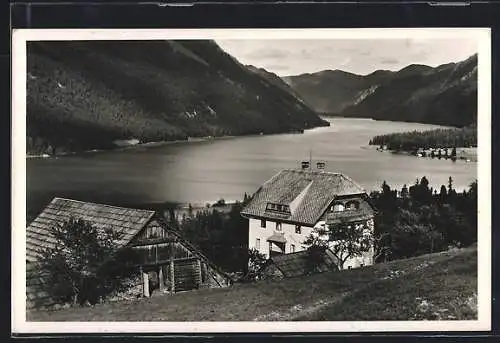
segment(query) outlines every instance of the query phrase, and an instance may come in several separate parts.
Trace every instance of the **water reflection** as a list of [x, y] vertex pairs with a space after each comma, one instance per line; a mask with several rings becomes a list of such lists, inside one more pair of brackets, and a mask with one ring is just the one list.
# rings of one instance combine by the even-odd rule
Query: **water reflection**
[[384, 133], [431, 129], [436, 126], [412, 123], [385, 122], [355, 119], [334, 119], [331, 126], [307, 131], [303, 134], [289, 134], [265, 136], [238, 137], [198, 142], [188, 142], [110, 152], [103, 152], [53, 159], [28, 159], [27, 165], [28, 208], [33, 209], [44, 205], [54, 196], [65, 196], [87, 201], [95, 201], [111, 203], [137, 203], [173, 201], [203, 203], [223, 198], [227, 200], [242, 199], [244, 192], [253, 193], [261, 183], [283, 168], [298, 168], [301, 160], [307, 160], [311, 151], [313, 160], [326, 161], [326, 170], [345, 173], [369, 190], [379, 189], [384, 179], [392, 186], [400, 187], [404, 184], [412, 184], [416, 178], [425, 175], [435, 188], [447, 183], [448, 177], [452, 175], [457, 189], [465, 187], [477, 177], [477, 163], [456, 162], [399, 155], [376, 151], [366, 146], [372, 136]]

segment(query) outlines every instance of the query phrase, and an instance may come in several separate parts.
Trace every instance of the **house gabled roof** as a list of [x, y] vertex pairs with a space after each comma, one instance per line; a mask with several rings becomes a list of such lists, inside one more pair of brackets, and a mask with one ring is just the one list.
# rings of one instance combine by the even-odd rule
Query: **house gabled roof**
[[155, 211], [147, 210], [126, 208], [61, 198], [55, 197], [44, 209], [28, 226], [26, 230], [26, 260], [30, 262], [35, 262], [39, 256], [38, 249], [43, 248], [49, 248], [55, 246], [55, 240], [52, 235], [50, 229], [56, 225], [60, 225], [71, 218], [84, 220], [98, 227], [105, 227], [110, 228], [116, 232], [123, 232], [122, 238], [117, 242], [117, 246], [123, 246], [129, 243], [149, 222], [155, 214]]
[[[337, 197], [341, 196], [367, 193], [364, 189], [350, 178], [344, 174], [321, 171], [312, 171], [285, 169], [275, 175], [261, 186], [254, 195], [251, 201], [240, 213], [244, 216], [262, 218], [292, 222], [303, 225], [312, 225], [316, 224], [333, 200]], [[275, 203], [285, 205], [289, 205], [300, 195], [300, 200], [294, 207], [290, 215], [284, 215], [281, 213], [276, 213], [266, 210], [267, 203]]]

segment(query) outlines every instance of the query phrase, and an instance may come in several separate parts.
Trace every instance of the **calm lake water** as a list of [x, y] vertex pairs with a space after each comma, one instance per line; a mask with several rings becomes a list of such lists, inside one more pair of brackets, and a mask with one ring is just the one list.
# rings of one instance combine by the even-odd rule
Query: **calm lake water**
[[157, 146], [145, 146], [119, 151], [97, 152], [65, 157], [27, 160], [27, 205], [29, 211], [38, 211], [55, 196], [114, 204], [129, 204], [171, 201], [198, 203], [204, 204], [224, 197], [225, 201], [242, 199], [244, 193], [253, 193], [266, 180], [283, 168], [299, 168], [301, 160], [308, 160], [311, 149], [313, 161], [321, 160], [326, 162], [326, 170], [345, 173], [363, 186], [369, 191], [379, 189], [384, 179], [391, 187], [414, 183], [416, 179], [425, 175], [434, 187], [446, 184], [449, 176], [453, 176], [455, 188], [462, 189], [477, 178], [477, 163], [420, 158], [377, 151], [368, 145], [370, 138], [379, 134], [412, 130], [427, 130], [438, 126], [412, 123], [374, 121], [366, 119], [354, 119], [336, 118], [331, 120], [332, 126], [310, 130], [302, 134], [287, 134], [259, 136], [236, 137], [203, 141], [174, 143]]

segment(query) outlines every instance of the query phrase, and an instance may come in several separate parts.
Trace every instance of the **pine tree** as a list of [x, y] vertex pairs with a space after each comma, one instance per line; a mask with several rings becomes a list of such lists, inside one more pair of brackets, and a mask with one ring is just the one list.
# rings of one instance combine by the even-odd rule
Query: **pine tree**
[[442, 202], [446, 201], [448, 193], [447, 194], [447, 190], [445, 186], [446, 185], [442, 185], [440, 189], [439, 198], [441, 201]]
[[451, 176], [449, 176], [448, 183], [448, 194], [451, 194], [453, 191], [453, 180]]
[[452, 158], [456, 158], [457, 154], [456, 147], [453, 147], [451, 152], [451, 156]]
[[406, 184], [404, 184], [401, 190], [401, 197], [403, 198], [407, 198], [409, 196], [409, 192]]

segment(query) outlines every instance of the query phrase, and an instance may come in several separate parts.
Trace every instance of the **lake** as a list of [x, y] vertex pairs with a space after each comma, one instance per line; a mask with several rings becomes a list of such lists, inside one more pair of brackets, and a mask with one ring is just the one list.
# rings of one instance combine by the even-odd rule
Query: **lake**
[[439, 126], [414, 123], [375, 121], [366, 119], [330, 118], [331, 126], [308, 130], [301, 134], [286, 134], [234, 137], [201, 141], [171, 143], [154, 146], [141, 146], [119, 151], [98, 152], [54, 158], [27, 158], [27, 206], [29, 212], [38, 212], [55, 196], [113, 204], [133, 204], [171, 201], [198, 204], [202, 204], [223, 198], [227, 201], [242, 199], [245, 192], [251, 194], [265, 181], [283, 168], [300, 168], [300, 162], [308, 159], [311, 150], [313, 163], [319, 160], [326, 162], [325, 170], [347, 174], [369, 191], [379, 189], [384, 180], [392, 187], [413, 184], [416, 179], [425, 175], [433, 186], [438, 188], [452, 176], [457, 191], [467, 187], [477, 176], [477, 163], [473, 162], [442, 160], [394, 154], [377, 151], [367, 143], [375, 135], [396, 132], [433, 129]]

